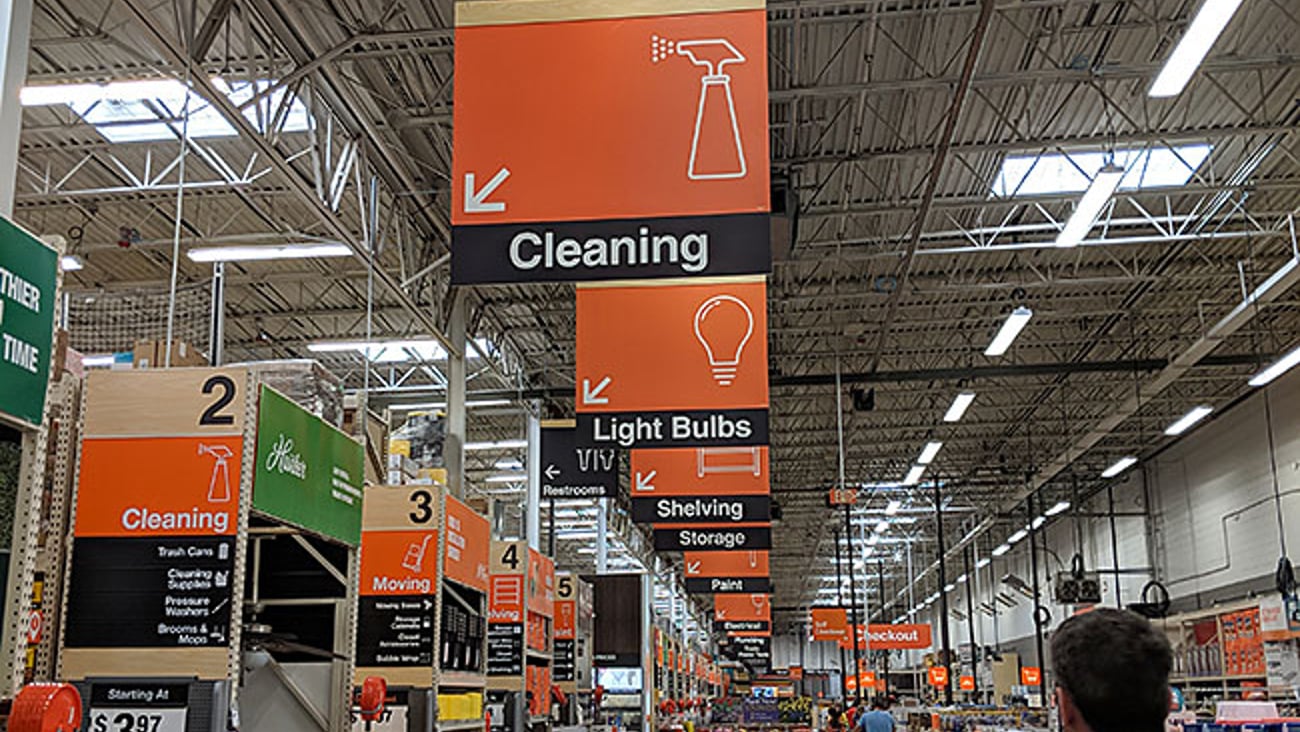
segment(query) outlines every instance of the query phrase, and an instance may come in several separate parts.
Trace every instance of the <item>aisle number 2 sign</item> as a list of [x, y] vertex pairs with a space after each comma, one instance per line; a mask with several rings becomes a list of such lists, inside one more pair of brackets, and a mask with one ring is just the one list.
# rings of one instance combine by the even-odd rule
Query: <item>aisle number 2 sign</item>
[[757, 274], [770, 270], [767, 33], [764, 0], [675, 0], [668, 2], [494, 0], [456, 3], [452, 194], [453, 284], [463, 284]]

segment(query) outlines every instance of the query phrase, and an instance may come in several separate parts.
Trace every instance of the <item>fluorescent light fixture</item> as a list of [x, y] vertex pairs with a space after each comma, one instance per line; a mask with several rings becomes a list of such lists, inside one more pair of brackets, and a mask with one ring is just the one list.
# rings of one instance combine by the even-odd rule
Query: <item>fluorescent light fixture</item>
[[1203, 4], [1150, 87], [1147, 95], [1160, 98], [1176, 96], [1183, 90], [1240, 5], [1243, 0], [1206, 0]]
[[1213, 407], [1206, 405], [1203, 405], [1192, 408], [1189, 412], [1166, 428], [1165, 434], [1171, 436], [1181, 435], [1207, 416], [1212, 413]]
[[1010, 545], [1004, 543], [992, 550], [991, 554], [995, 557], [1000, 557], [1008, 553], [1011, 549]]
[[522, 449], [527, 447], [527, 441], [522, 439], [515, 440], [506, 440], [482, 442], [469, 442], [464, 445], [465, 451], [480, 451], [499, 450]]
[[917, 460], [918, 465], [927, 465], [931, 464], [944, 444], [939, 441], [931, 441], [926, 444]]
[[74, 255], [62, 255], [60, 262], [62, 271], [67, 272], [78, 271], [84, 269], [84, 264], [80, 258]]
[[917, 465], [912, 467], [903, 481], [903, 485], [908, 486], [913, 486], [919, 483], [925, 471], [925, 466]]
[[878, 534], [873, 533], [868, 538], [866, 543], [870, 546], [874, 546], [879, 542], [880, 538]]
[[1097, 173], [1110, 162], [1120, 166], [1126, 171], [1117, 189], [1124, 191], [1177, 187], [1186, 185], [1213, 151], [1213, 146], [1201, 142], [1170, 147], [1149, 145], [1106, 149], [1074, 150], [1063, 153], [1036, 153], [1006, 156], [992, 186], [992, 195], [1002, 198], [1013, 198], [1081, 193], [1089, 189]]
[[1124, 169], [1109, 163], [1098, 172], [1055, 241], [1055, 246], [1065, 248], [1074, 247], [1081, 243], [1093, 226], [1105, 205], [1110, 201], [1125, 173]]
[[83, 356], [82, 361], [82, 365], [89, 368], [98, 367], [103, 367], [112, 366], [115, 362], [115, 354], [101, 354], [99, 355], [91, 355]]
[[873, 555], [875, 550], [874, 546], [868, 546], [864, 551], [864, 556], [869, 557]]
[[65, 105], [103, 98], [104, 87], [97, 84], [57, 84], [47, 85], [24, 86], [20, 91], [20, 101], [22, 106], [46, 106]]
[[976, 398], [976, 392], [962, 392], [956, 395], [952, 403], [943, 417], [943, 421], [949, 423], [954, 423], [960, 421], [968, 409]]
[[485, 477], [485, 482], [490, 483], [514, 483], [527, 481], [527, 475], [519, 474], [496, 474]]
[[976, 569], [981, 569], [988, 566], [991, 562], [990, 558], [985, 557], [978, 560], [976, 564]]
[[1100, 476], [1104, 478], [1112, 478], [1117, 476], [1125, 471], [1132, 466], [1137, 463], [1137, 458], [1132, 456], [1127, 456], [1118, 460], [1104, 471]]
[[994, 357], [1003, 356], [1032, 317], [1032, 310], [1023, 306], [1014, 309], [1007, 318], [993, 340], [985, 351], [986, 356]]
[[937, 591], [925, 599], [927, 603], [932, 603], [940, 598], [940, 593]]
[[1300, 363], [1300, 347], [1298, 347], [1250, 379], [1249, 385], [1255, 387], [1261, 387], [1273, 381]]
[[889, 530], [890, 525], [889, 521], [885, 520], [881, 520], [875, 525], [874, 529], [877, 534], [881, 534]]
[[522, 462], [516, 458], [503, 458], [498, 460], [494, 463], [494, 467], [499, 470], [521, 471], [525, 468]]
[[1023, 528], [1008, 536], [1007, 543], [1014, 544], [1026, 538], [1029, 532], [1027, 528]]
[[1045, 515], [1050, 517], [1058, 515], [1064, 512], [1070, 508], [1071, 504], [1069, 501], [1060, 501], [1046, 511]]
[[1040, 515], [1031, 521], [1031, 526], [1033, 530], [1038, 530], [1046, 523], [1047, 519], [1045, 515]]
[[967, 582], [968, 578], [968, 574], [962, 574], [956, 580], [959, 584]]
[[885, 515], [890, 516], [896, 515], [902, 507], [901, 501], [897, 500], [890, 500], [884, 511]]
[[[429, 411], [444, 410], [448, 407], [446, 402], [425, 402], [421, 403], [397, 404], [389, 404], [389, 409], [394, 412], [409, 411]], [[485, 399], [483, 400], [471, 400], [466, 402], [466, 408], [487, 408], [507, 406], [512, 404], [511, 400], [505, 399]], [[358, 346], [364, 345], [358, 342]], [[361, 350], [360, 346], [355, 350]]]
[[951, 592], [956, 589], [955, 584], [949, 583], [944, 586], [944, 592]]
[[239, 246], [201, 247], [190, 249], [186, 255], [194, 262], [206, 263], [211, 262], [257, 261], [314, 258], [332, 258], [350, 256], [353, 250], [341, 243], [300, 243], [269, 246]]

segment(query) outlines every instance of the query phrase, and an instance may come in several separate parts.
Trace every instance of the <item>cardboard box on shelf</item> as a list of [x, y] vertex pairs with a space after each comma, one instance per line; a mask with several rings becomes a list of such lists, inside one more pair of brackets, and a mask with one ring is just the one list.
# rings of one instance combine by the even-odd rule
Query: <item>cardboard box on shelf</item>
[[[138, 340], [135, 345], [133, 361], [135, 368], [161, 368], [168, 363], [167, 355], [168, 351], [166, 341], [150, 340]], [[180, 367], [207, 366], [208, 362], [207, 358], [191, 345], [183, 341], [173, 341], [171, 345], [170, 367]]]

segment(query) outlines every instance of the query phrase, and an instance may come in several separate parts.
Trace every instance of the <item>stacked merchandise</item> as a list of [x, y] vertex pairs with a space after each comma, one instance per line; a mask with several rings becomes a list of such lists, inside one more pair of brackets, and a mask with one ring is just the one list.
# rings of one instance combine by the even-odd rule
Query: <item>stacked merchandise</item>
[[1049, 727], [1048, 711], [1029, 709], [978, 709], [939, 709], [908, 714], [908, 732], [1045, 732]]
[[483, 616], [467, 611], [451, 598], [449, 592], [443, 592], [443, 625], [440, 637], [442, 648], [441, 663], [444, 670], [478, 673], [481, 668], [482, 652], [486, 625]]
[[1260, 610], [1256, 607], [1222, 615], [1220, 618], [1222, 626], [1222, 640], [1225, 676], [1261, 676], [1265, 674], [1265, 663], [1263, 637], [1260, 631]]

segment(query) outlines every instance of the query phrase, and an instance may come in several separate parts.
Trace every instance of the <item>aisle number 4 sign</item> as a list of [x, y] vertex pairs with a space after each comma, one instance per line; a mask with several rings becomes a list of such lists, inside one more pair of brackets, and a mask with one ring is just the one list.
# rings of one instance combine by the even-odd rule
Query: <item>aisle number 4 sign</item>
[[456, 3], [453, 181], [453, 283], [461, 284], [755, 274], [770, 270], [766, 17], [763, 0], [674, 0], [667, 2], [493, 0]]

